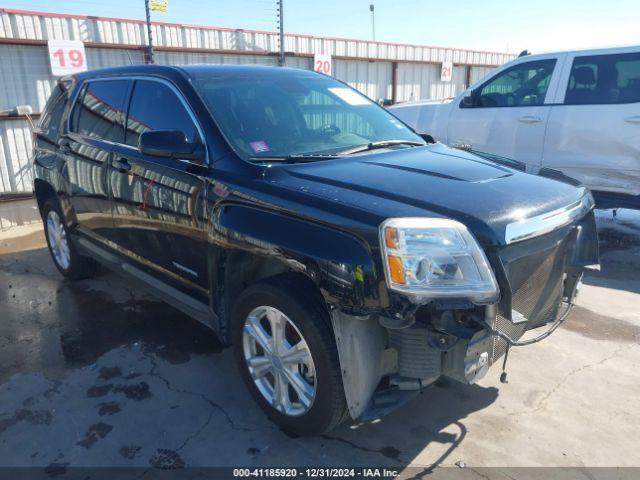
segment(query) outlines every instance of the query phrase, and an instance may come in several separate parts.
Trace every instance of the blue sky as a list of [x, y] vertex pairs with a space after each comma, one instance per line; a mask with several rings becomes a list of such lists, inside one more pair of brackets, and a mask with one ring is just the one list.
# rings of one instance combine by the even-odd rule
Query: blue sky
[[[506, 0], [374, 0], [376, 12], [376, 36], [378, 40], [512, 52], [516, 53], [526, 48], [533, 52], [639, 43], [640, 0], [530, 0], [526, 1]], [[285, 0], [285, 31], [342, 37], [371, 38], [371, 25], [368, 0]], [[249, 29], [274, 30], [276, 26], [275, 0], [169, 0], [169, 14], [153, 13], [153, 20], [181, 23], [200, 24]], [[0, 0], [0, 7], [131, 18], [144, 18], [144, 0]]]

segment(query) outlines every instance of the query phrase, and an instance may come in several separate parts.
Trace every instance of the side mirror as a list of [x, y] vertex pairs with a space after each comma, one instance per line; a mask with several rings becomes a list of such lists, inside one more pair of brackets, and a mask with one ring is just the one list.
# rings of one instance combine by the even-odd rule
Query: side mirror
[[203, 145], [198, 142], [188, 142], [184, 133], [178, 130], [157, 130], [141, 133], [139, 140], [139, 148], [140, 152], [146, 155], [169, 158], [184, 159], [199, 162], [203, 162], [205, 158], [205, 151]]
[[474, 99], [475, 95], [473, 94], [475, 93], [473, 90], [463, 97], [460, 104], [460, 108], [472, 108], [474, 105]]
[[436, 142], [435, 140], [431, 135], [424, 133], [420, 133], [418, 134], [426, 143], [431, 144], [437, 143]]

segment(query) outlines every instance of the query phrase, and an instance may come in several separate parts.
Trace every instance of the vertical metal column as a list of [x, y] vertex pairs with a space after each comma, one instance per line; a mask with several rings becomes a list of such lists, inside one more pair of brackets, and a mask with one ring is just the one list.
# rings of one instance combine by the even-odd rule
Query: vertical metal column
[[372, 40], [376, 42], [375, 23], [375, 9], [374, 4], [372, 1], [370, 4], [371, 19], [372, 33]]
[[278, 0], [278, 6], [279, 28], [279, 53], [278, 66], [285, 66], [285, 47], [284, 41], [283, 18], [284, 13], [283, 10], [283, 0]]
[[394, 61], [393, 63], [392, 61], [392, 73], [391, 96], [391, 100], [392, 104], [393, 104], [397, 103], [397, 99], [398, 69], [398, 62]]
[[150, 11], [149, 0], [145, 0], [145, 8], [146, 18], [148, 37], [148, 47], [147, 54], [146, 63], [153, 64], [154, 60], [153, 55], [154, 55], [153, 48], [152, 33], [151, 24]]

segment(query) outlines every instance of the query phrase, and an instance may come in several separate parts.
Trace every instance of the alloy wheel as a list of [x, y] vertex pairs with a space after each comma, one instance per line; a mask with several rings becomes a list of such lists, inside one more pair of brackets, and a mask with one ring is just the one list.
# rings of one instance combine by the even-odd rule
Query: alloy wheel
[[63, 270], [67, 270], [69, 268], [71, 261], [70, 251], [65, 229], [58, 214], [55, 210], [50, 210], [47, 216], [47, 235], [52, 254], [55, 261]]
[[243, 330], [243, 350], [247, 368], [257, 388], [268, 403], [280, 413], [290, 416], [304, 415], [312, 407], [317, 391], [315, 368], [311, 352], [303, 336], [291, 319], [278, 309], [268, 306], [260, 306], [253, 309], [246, 317]]

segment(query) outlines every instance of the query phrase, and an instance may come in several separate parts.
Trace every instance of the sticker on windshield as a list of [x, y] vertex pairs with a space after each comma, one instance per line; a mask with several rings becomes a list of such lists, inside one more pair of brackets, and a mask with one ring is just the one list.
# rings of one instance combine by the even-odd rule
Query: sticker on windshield
[[258, 141], [249, 142], [249, 144], [254, 153], [261, 153], [270, 151], [270, 149], [266, 142], [262, 140]]
[[348, 88], [340, 87], [328, 88], [329, 91], [350, 105], [358, 106], [359, 105], [368, 105], [372, 102], [370, 100], [353, 90]]

